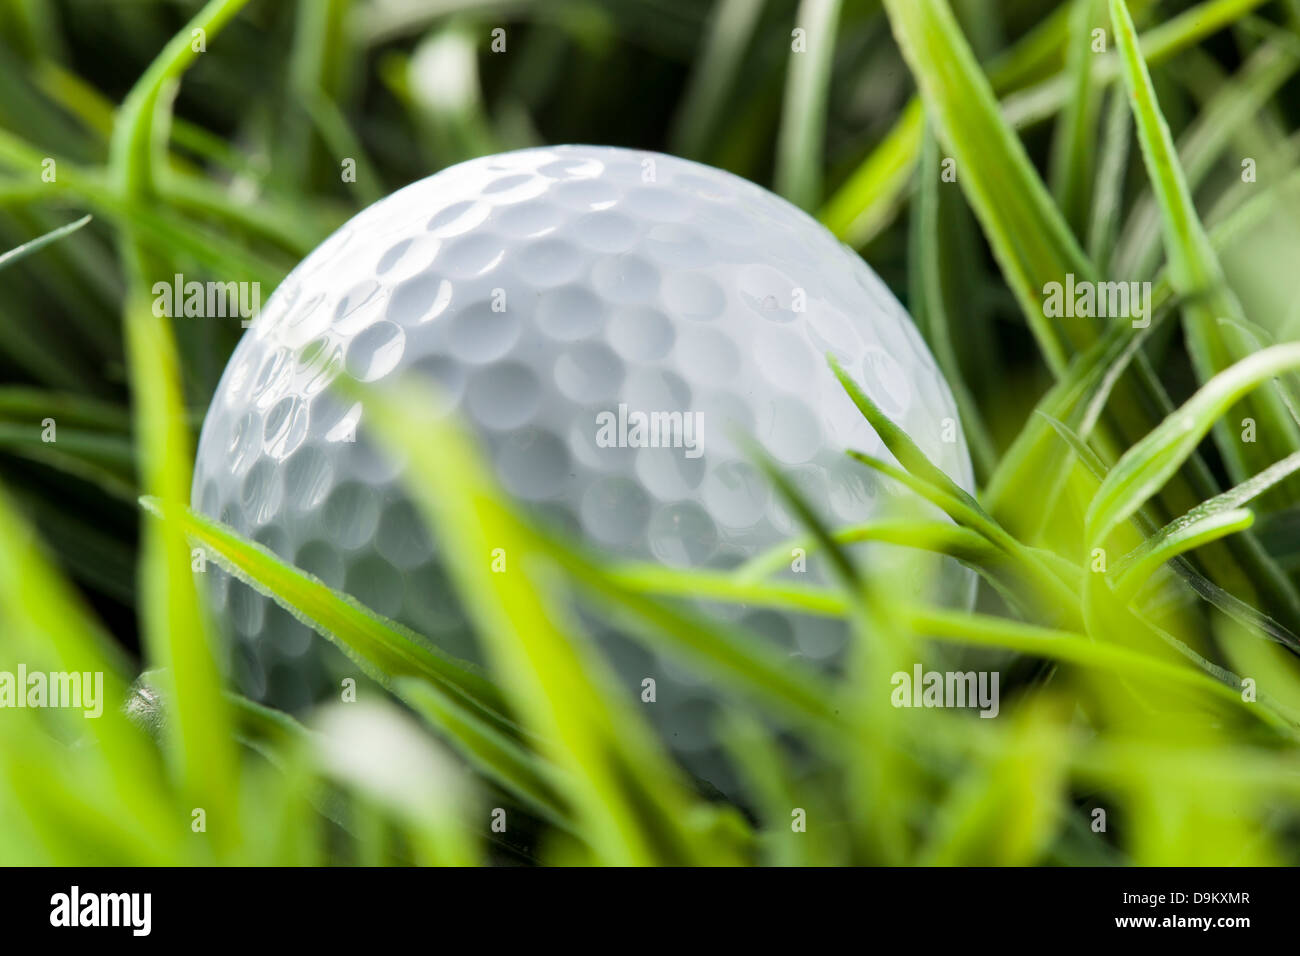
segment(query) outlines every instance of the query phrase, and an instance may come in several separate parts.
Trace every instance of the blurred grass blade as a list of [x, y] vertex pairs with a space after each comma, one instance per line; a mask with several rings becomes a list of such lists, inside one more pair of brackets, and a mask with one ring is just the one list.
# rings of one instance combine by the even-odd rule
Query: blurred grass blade
[[775, 186], [778, 193], [802, 209], [813, 210], [821, 198], [823, 157], [828, 93], [841, 0], [802, 0], [795, 18], [795, 29], [803, 31], [804, 50], [794, 49], [790, 57], [780, 127], [777, 138]]
[[[517, 521], [460, 428], [433, 411], [444, 406], [424, 388], [400, 382], [389, 389], [367, 391], [367, 411], [383, 443], [402, 448], [409, 456], [409, 487], [444, 552], [471, 556], [448, 565], [460, 596], [485, 645], [492, 670], [515, 702], [521, 719], [543, 738], [542, 750], [563, 772], [552, 783], [561, 789], [598, 859], [615, 863], [682, 862], [728, 858], [728, 848], [699, 838], [700, 814], [682, 776], [632, 709], [633, 690], [624, 699], [609, 694], [613, 679], [579, 634], [575, 621], [546, 595], [558, 581], [544, 548]], [[506, 559], [507, 573], [493, 573], [493, 554]], [[426, 438], [413, 446], [406, 439], [412, 433]], [[341, 386], [357, 391], [353, 382]]]
[[1087, 252], [1102, 275], [1111, 275], [1111, 256], [1118, 237], [1126, 173], [1128, 168], [1130, 142], [1131, 116], [1126, 98], [1120, 91], [1112, 91], [1107, 104], [1091, 214], [1087, 234]]
[[763, 0], [721, 0], [713, 8], [708, 32], [702, 49], [695, 60], [692, 75], [678, 111], [672, 136], [673, 152], [686, 158], [703, 159], [709, 140], [721, 121], [728, 96], [733, 91], [737, 74], [742, 63], [745, 51], [754, 34], [763, 5]]
[[943, 237], [949, 234], [942, 197], [938, 145], [932, 131], [927, 126], [918, 174], [919, 180], [910, 237], [912, 242], [909, 257], [913, 280], [912, 313], [926, 334], [926, 338], [952, 391], [977, 476], [986, 480], [996, 467], [998, 453], [981, 411], [967, 383], [954, 343], [952, 312], [949, 308], [944, 279], [958, 271], [945, 267]]
[[1057, 630], [1005, 619], [932, 608], [910, 608], [905, 613], [912, 627], [937, 639], [958, 642], [975, 647], [1002, 648], [1024, 654], [1043, 657], [1080, 667], [1103, 671], [1132, 680], [1180, 686], [1244, 709], [1248, 707], [1235, 689], [1185, 664], [1158, 658], [1117, 644], [1094, 641], [1081, 633]]
[[466, 710], [436, 685], [425, 680], [403, 677], [392, 682], [398, 696], [417, 712], [426, 717], [431, 725], [441, 731], [451, 745], [478, 769], [551, 823], [568, 828], [568, 813], [548, 780], [557, 771], [540, 767], [541, 758], [522, 747], [518, 742]]
[[[151, 665], [162, 671], [173, 708], [166, 727], [169, 755], [186, 797], [206, 809], [213, 843], [227, 853], [240, 843], [240, 765], [233, 734], [233, 717], [223, 691], [215, 636], [192, 575], [190, 548], [179, 525], [145, 522], [139, 570], [144, 641]], [[167, 504], [181, 506], [188, 500], [193, 459], [182, 396], [179, 361], [171, 329], [152, 312], [148, 290], [153, 286], [133, 227], [122, 228], [120, 245], [128, 279], [124, 319], [129, 373], [135, 415], [141, 488]], [[155, 151], [166, 141], [155, 125], [163, 103], [173, 94], [182, 72], [197, 56], [192, 30], [203, 30], [210, 41], [238, 11], [246, 0], [211, 0], [185, 29], [171, 39], [128, 94], [115, 123], [109, 160], [119, 198], [137, 201], [153, 192]]]
[[1070, 0], [1070, 35], [1065, 75], [1069, 78], [1070, 94], [1059, 115], [1052, 145], [1050, 176], [1053, 195], [1067, 222], [1077, 235], [1082, 235], [1087, 221], [1095, 155], [1094, 150], [1098, 89], [1092, 82], [1091, 73], [1095, 55], [1092, 49], [1092, 31], [1100, 18], [1101, 0]]
[[91, 222], [92, 216], [87, 215], [75, 221], [51, 231], [35, 239], [31, 240], [0, 255], [0, 269], [9, 266], [38, 251], [47, 245], [75, 232]]
[[[232, 736], [232, 717], [222, 691], [222, 677], [217, 659], [217, 642], [191, 572], [191, 551], [180, 527], [145, 523], [138, 573], [145, 645], [151, 666], [164, 669], [171, 679], [167, 691], [175, 706], [167, 726], [172, 762], [187, 794], [208, 812], [213, 839], [227, 850], [238, 844], [239, 825], [237, 805], [239, 766]], [[181, 398], [178, 363], [172, 339], [144, 297], [131, 296], [125, 322], [136, 422], [141, 487], [164, 502], [179, 504], [188, 499], [192, 458]]]
[[[12, 672], [19, 661], [33, 669], [50, 669], [70, 673], [103, 675], [98, 704], [103, 709], [100, 718], [77, 721], [76, 737], [85, 734], [96, 746], [84, 749], [86, 761], [97, 763], [105, 787], [97, 790], [89, 779], [77, 780], [79, 797], [91, 802], [110, 799], [119, 814], [109, 829], [114, 834], [121, 827], [152, 832], [151, 843], [172, 832], [170, 802], [162, 783], [162, 767], [151, 744], [118, 711], [135, 668], [115, 641], [85, 606], [80, 595], [44, 557], [34, 531], [17, 517], [6, 494], [0, 491], [0, 669]], [[43, 732], [31, 740], [47, 750], [42, 760], [9, 751], [24, 735], [18, 717], [28, 712], [8, 710], [0, 725], [9, 736], [0, 752], [13, 758], [22, 777], [41, 778], [47, 771], [45, 763], [53, 739]]]

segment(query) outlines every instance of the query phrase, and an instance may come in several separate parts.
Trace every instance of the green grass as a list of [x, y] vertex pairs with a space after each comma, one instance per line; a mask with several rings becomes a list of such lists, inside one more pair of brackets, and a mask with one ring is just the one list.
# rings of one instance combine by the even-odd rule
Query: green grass
[[[0, 864], [211, 864], [1297, 864], [1300, 566], [1285, 531], [1299, 514], [1300, 404], [1293, 267], [1300, 253], [1296, 5], [1268, 0], [1037, 0], [1008, 4], [940, 0], [459, 2], [376, 15], [363, 0], [94, 4], [101, 30], [131, 24], [112, 63], [86, 62], [85, 0], [0, 6], [0, 477], [0, 669], [103, 671], [107, 704], [98, 721], [58, 711], [0, 709]], [[979, 480], [973, 496], [954, 484], [840, 367], [831, 366], [891, 457], [850, 456], [900, 495], [900, 508], [859, 527], [829, 527], [757, 444], [750, 456], [804, 530], [734, 570], [681, 570], [614, 559], [534, 524], [497, 485], [474, 443], [414, 381], [365, 392], [377, 438], [406, 453], [409, 490], [433, 539], [462, 554], [508, 553], [507, 574], [470, 560], [448, 567], [486, 662], [471, 665], [188, 507], [195, 431], [239, 328], [154, 315], [150, 280], [177, 273], [273, 286], [350, 213], [406, 182], [481, 152], [555, 141], [606, 142], [672, 151], [735, 170], [818, 213], [901, 293], [954, 389]], [[201, 555], [315, 630], [355, 665], [361, 700], [290, 716], [240, 697], [192, 565]], [[717, 731], [744, 786], [738, 807], [678, 767], [573, 611], [593, 607], [628, 635], [717, 686], [731, 703]], [[827, 673], [698, 608], [698, 599], [840, 619], [853, 636], [840, 669]], [[918, 663], [1000, 671], [1000, 716], [891, 706], [891, 674]], [[1065, 278], [1152, 283], [1152, 323], [1048, 317], [1044, 288]], [[960, 560], [980, 577], [972, 612], [906, 598], [922, 555]], [[834, 572], [817, 587], [781, 575], [797, 546]], [[437, 86], [429, 64], [459, 63], [455, 96]], [[509, 53], [489, 52], [490, 30], [504, 24]], [[339, 180], [344, 158], [356, 161], [357, 182]]]

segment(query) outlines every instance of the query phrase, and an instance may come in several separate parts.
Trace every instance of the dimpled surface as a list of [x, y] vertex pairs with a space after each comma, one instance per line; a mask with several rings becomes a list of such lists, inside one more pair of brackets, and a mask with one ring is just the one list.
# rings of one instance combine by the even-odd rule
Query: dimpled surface
[[[893, 490], [843, 455], [844, 448], [890, 457], [825, 365], [830, 352], [934, 461], [969, 490], [973, 478], [963, 438], [943, 423], [958, 419], [949, 390], [904, 309], [863, 261], [797, 208], [737, 176], [665, 155], [611, 148], [576, 146], [531, 149], [470, 161], [413, 184], [361, 212], [310, 254], [277, 290], [229, 360], [199, 440], [193, 504], [383, 614], [398, 619], [463, 658], [480, 658], [438, 556], [401, 486], [401, 465], [367, 440], [364, 408], [326, 389], [341, 371], [370, 382], [410, 372], [433, 379], [476, 433], [502, 485], [534, 515], [542, 515], [610, 553], [681, 567], [730, 567], [800, 532], [798, 525], [732, 438], [734, 427], [757, 438], [834, 527], [881, 515]], [[310, 701], [322, 678], [320, 641], [303, 625], [235, 580], [213, 573], [214, 604], [238, 640], [238, 679], [250, 695], [292, 708]], [[642, 678], [655, 677], [658, 695], [649, 715], [688, 766], [722, 785], [728, 776], [711, 730], [718, 694], [675, 661], [657, 658], [588, 617], [630, 695], [639, 701]], [[840, 623], [760, 609], [710, 605], [708, 611], [742, 625], [800, 657], [832, 666], [846, 636]], [[682, 413], [698, 423], [701, 455], [682, 447], [606, 447], [597, 422], [622, 405], [631, 413]], [[971, 578], [950, 565], [940, 577], [947, 601], [969, 600]], [[801, 580], [817, 579], [816, 555]]]

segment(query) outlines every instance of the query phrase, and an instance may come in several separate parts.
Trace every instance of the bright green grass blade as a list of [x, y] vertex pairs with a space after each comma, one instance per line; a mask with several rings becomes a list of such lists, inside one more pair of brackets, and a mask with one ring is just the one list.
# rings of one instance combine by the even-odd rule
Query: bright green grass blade
[[0, 722], [0, 790], [9, 790], [37, 839], [42, 864], [66, 866], [139, 866], [212, 865], [213, 859], [202, 851], [202, 842], [192, 839], [186, 844], [188, 810], [155, 798], [158, 792], [136, 791], [151, 799], [147, 808], [161, 815], [152, 819], [141, 818], [139, 811], [114, 792], [101, 755], [84, 753], [38, 731], [29, 711]]
[[[1048, 551], [1025, 547], [1003, 532], [1007, 540], [997, 542], [985, 538], [999, 548], [1002, 560], [1010, 564], [1010, 571], [1003, 571], [1000, 561], [988, 560], [976, 566], [1009, 597], [1015, 596], [1013, 603], [1054, 620], [1064, 615], [1067, 619], [1072, 614], [1076, 602], [1067, 598], [1071, 591], [1071, 583], [1079, 572], [1063, 558]], [[988, 521], [958, 499], [911, 473], [861, 453], [849, 451], [850, 457], [884, 476], [897, 482], [938, 507], [960, 524], [978, 531], [990, 526]], [[1024, 594], [1026, 583], [1031, 585], [1031, 593]]]
[[[1244, 319], [1220, 318], [1217, 323], [1224, 338], [1234, 355], [1247, 355], [1252, 354], [1276, 343], [1276, 337], [1266, 330]], [[1293, 421], [1300, 423], [1300, 390], [1293, 375], [1285, 375], [1278, 378], [1275, 383], [1277, 397]]]
[[[1188, 562], [1176, 556], [1188, 549], [1184, 548], [1168, 555], [1150, 569], [1172, 559], [1174, 569], [1195, 592], [1223, 612], [1262, 633], [1272, 634], [1279, 642], [1300, 647], [1300, 640], [1285, 627], [1212, 582]], [[1040, 409], [1036, 413], [1053, 428], [1079, 458], [1099, 485], [1103, 482], [1109, 469], [1076, 431]], [[1162, 533], [1140, 510], [1135, 517], [1144, 533], [1150, 536], [1144, 544], [1136, 546], [1119, 564], [1120, 569]], [[1230, 507], [1244, 503], [1250, 496], [1241, 497], [1258, 479], [1262, 490], [1272, 484], [1271, 477], [1262, 475], [1220, 497]], [[1266, 553], [1259, 551], [1260, 577], [1255, 579], [1256, 583], [1267, 580], [1270, 573], [1277, 573]], [[1241, 546], [1247, 555], [1260, 548], [1253, 540]], [[1196, 543], [1203, 544], [1220, 536], [1212, 535]], [[1180, 518], [1165, 527], [1172, 528], [1184, 519]], [[1197, 513], [1209, 503], [1192, 510]], [[1285, 467], [1283, 462], [1273, 468]]]
[[1110, 468], [1085, 441], [1084, 437], [1064, 423], [1040, 410], [1036, 410], [1035, 414], [1041, 416], [1066, 443], [1100, 485]]
[[[101, 717], [84, 720], [75, 717], [74, 739], [84, 736], [92, 746], [79, 748], [104, 785], [97, 795], [121, 809], [121, 826], [151, 832], [153, 842], [175, 829], [168, 821], [174, 816], [162, 784], [162, 768], [155, 749], [119, 712], [134, 667], [114, 640], [85, 607], [80, 594], [46, 561], [35, 534], [14, 514], [6, 494], [0, 493], [0, 654], [0, 668], [12, 672], [17, 661], [25, 662], [29, 668], [102, 675]], [[12, 735], [0, 751], [13, 756], [20, 776], [36, 776], [30, 769], [43, 763], [27, 763], [12, 749], [20, 739], [38, 749], [51, 746], [51, 739], [34, 725], [22, 724], [15, 718], [26, 711], [9, 711], [0, 724]], [[78, 792], [92, 803], [96, 794], [86, 780]]]
[[[1051, 369], [1063, 374], [1068, 348], [1085, 346], [1095, 340], [1095, 329], [1088, 323], [1071, 323], [1059, 328], [1043, 316], [1041, 290], [1071, 274], [1093, 280], [1094, 272], [1052, 203], [1016, 137], [1002, 120], [987, 84], [952, 23], [951, 14], [942, 0], [925, 0], [912, 4], [894, 0], [887, 4], [898, 37], [939, 120], [953, 127], [947, 132], [956, 137], [949, 145], [958, 161], [958, 178], [969, 197]], [[1126, 381], [1115, 410], [1126, 434], [1137, 435], [1149, 428], [1143, 408], [1153, 404], [1158, 408], [1166, 401], [1158, 381], [1138, 355], [1134, 380]], [[1197, 498], [1213, 492], [1212, 478], [1200, 462], [1189, 476], [1201, 490], [1200, 496], [1179, 484], [1169, 494], [1186, 508]]]
[[1127, 600], [1160, 566], [1178, 556], [1224, 537], [1250, 528], [1254, 522], [1254, 513], [1247, 509], [1219, 510], [1202, 517], [1194, 523], [1162, 529], [1159, 540], [1153, 539], [1131, 552], [1110, 571], [1117, 599]]
[[1097, 642], [1078, 632], [1058, 630], [996, 617], [931, 608], [910, 608], [905, 613], [913, 628], [936, 639], [956, 642], [975, 647], [998, 648], [1046, 658], [1090, 670], [1102, 671], [1137, 681], [1177, 686], [1245, 708], [1239, 692], [1192, 667], [1145, 654], [1117, 644]]
[[931, 462], [904, 431], [889, 419], [870, 398], [831, 357], [831, 367], [852, 400], [884, 443], [886, 447], [903, 466], [903, 470], [851, 449], [848, 455], [863, 464], [897, 481], [938, 507], [957, 523], [977, 532], [1013, 560], [1024, 577], [1038, 589], [1037, 603], [1041, 612], [1048, 608], [1041, 604], [1045, 595], [1056, 595], [1047, 605], [1068, 616], [1075, 602], [1065, 596], [1075, 572], [1049, 553], [1025, 548], [983, 509], [976, 500]]
[[[933, 488], [951, 502], [960, 515], [962, 522], [978, 531], [992, 542], [1004, 548], [1016, 548], [1016, 542], [991, 519], [975, 499], [925, 456], [903, 429], [890, 420], [863, 389], [855, 382], [832, 355], [827, 357], [832, 370], [851, 399], [890, 451], [908, 473]], [[860, 460], [869, 456], [853, 455]]]
[[[96, 88], [57, 63], [43, 62], [35, 67], [34, 83], [64, 110], [78, 117], [85, 126], [106, 143], [112, 134], [116, 106]], [[173, 118], [171, 125], [172, 144], [228, 171], [260, 179], [264, 174], [249, 157], [220, 137], [182, 118]]]
[[[571, 549], [552, 543], [555, 557], [585, 591], [600, 600], [610, 611], [629, 622], [633, 636], [639, 636], [655, 651], [669, 650], [702, 670], [707, 670], [716, 681], [748, 697], [759, 700], [791, 720], [823, 731], [840, 727], [834, 702], [834, 691], [823, 676], [791, 661], [788, 656], [756, 635], [723, 624], [687, 607], [679, 607], [645, 596], [654, 593], [693, 597], [706, 596], [686, 589], [684, 578], [668, 569], [645, 566], [607, 568]], [[719, 574], [713, 596], [725, 601], [747, 593], [756, 603], [784, 601], [792, 608], [812, 613], [843, 614], [844, 607], [834, 592], [769, 584], [743, 586]]]
[[[831, 197], [820, 213], [820, 218], [835, 234], [854, 247], [862, 247], [887, 226], [903, 200], [921, 150], [924, 113], [920, 98], [914, 96], [903, 109], [893, 127]], [[1064, 6], [1051, 13], [990, 65], [990, 80], [999, 92], [1015, 90], [1059, 68], [1067, 34], [1067, 10]]]
[[1127, 451], [1109, 474], [1088, 510], [1086, 522], [1089, 541], [1099, 545], [1125, 520], [1133, 514], [1173, 474], [1223, 413], [1252, 389], [1281, 373], [1300, 368], [1300, 345], [1278, 345], [1241, 361], [1214, 377], [1158, 427]]
[[[1181, 137], [1177, 149], [1178, 158], [1189, 192], [1203, 182], [1239, 127], [1251, 120], [1300, 66], [1300, 59], [1274, 43], [1260, 48], [1204, 107], [1194, 122]], [[1163, 219], [1162, 208], [1153, 196], [1145, 196], [1134, 206], [1115, 252], [1116, 261], [1126, 275], [1148, 276], [1156, 269]]]
[[[1056, 469], [1049, 423], [1054, 420], [1074, 420], [1085, 430], [1095, 421], [1119, 377], [1147, 335], [1161, 322], [1174, 295], [1166, 278], [1156, 281], [1152, 295], [1153, 326], [1139, 334], [1125, 324], [1110, 326], [1101, 341], [1072, 364], [1069, 372], [1037, 405], [1042, 415], [1031, 416], [1002, 460], [984, 494], [989, 512], [1014, 532], [1028, 533], [1028, 526], [1022, 526], [1024, 500], [1038, 500], [1042, 473]], [[1222, 582], [1247, 592], [1260, 588], [1275, 607], [1290, 615], [1296, 604], [1294, 592], [1271, 559], [1249, 533], [1232, 539], [1232, 555], [1207, 563], [1221, 583], [1215, 583], [1186, 563], [1174, 565], [1203, 597], [1235, 617], [1249, 616], [1248, 606], [1222, 588]], [[1259, 193], [1218, 225], [1211, 236], [1216, 249], [1225, 249], [1260, 222], [1276, 205], [1280, 197], [1300, 187], [1300, 175], [1290, 176]], [[1154, 533], [1157, 524], [1139, 514], [1143, 527]], [[1130, 111], [1122, 98], [1117, 98], [1126, 119]], [[1287, 629], [1273, 621], [1270, 626], [1289, 634]], [[1188, 502], [1189, 511], [1200, 502]]]
[[[849, 605], [840, 590], [781, 582], [745, 580], [729, 573], [696, 569], [679, 569], [641, 563], [617, 563], [606, 569], [601, 586], [592, 584], [591, 589], [598, 593], [616, 588], [636, 593], [678, 598], [718, 601], [757, 607], [771, 607], [827, 617], [843, 617]], [[736, 672], [732, 675], [720, 674], [717, 678], [724, 682], [735, 682], [737, 689], [755, 696], [765, 696], [757, 689], [765, 683], [785, 683], [756, 678], [752, 661], [743, 649], [760, 643], [749, 634], [738, 634], [725, 651], [709, 649], [710, 640], [683, 642], [683, 658], [694, 660], [700, 667]], [[660, 614], [647, 604], [648, 615], [659, 632], [666, 634], [682, 630], [684, 624], [691, 632], [707, 630], [703, 621]], [[905, 532], [872, 538], [890, 543], [904, 543]], [[804, 707], [803, 719], [825, 717], [819, 707]], [[773, 677], [781, 670], [776, 655], [772, 655], [769, 664]], [[723, 631], [720, 636], [726, 638], [733, 632]], [[657, 648], [664, 646], [657, 640], [652, 643]]]
[[[822, 210], [819, 217], [837, 235], [856, 248], [865, 245], [889, 224], [903, 200], [920, 152], [923, 118], [920, 100], [914, 97], [904, 108], [894, 126], [832, 196]], [[989, 80], [997, 93], [1010, 95], [1005, 113], [1012, 125], [1025, 125], [1051, 115], [1067, 101], [1069, 85], [1060, 70], [1068, 33], [1068, 5], [1062, 5], [989, 65]], [[1203, 34], [1222, 28], [1223, 14], [1211, 9], [1222, 5], [1220, 0], [1212, 0], [1176, 19], [1185, 29], [1172, 34], [1159, 28], [1152, 29], [1152, 56], [1167, 57], [1203, 39]], [[1134, 8], [1151, 6], [1151, 0], [1141, 0]], [[1028, 84], [1041, 80], [1033, 88], [1016, 93]], [[1116, 76], [1113, 70], [1106, 74], [1107, 83]], [[1256, 6], [1266, 0], [1250, 0]], [[1051, 79], [1041, 79], [1050, 72]]]
[[461, 718], [468, 722], [473, 716], [490, 722], [498, 731], [517, 734], [517, 729], [506, 715], [506, 706], [495, 686], [472, 665], [452, 658], [406, 627], [373, 612], [347, 594], [330, 588], [313, 576], [289, 564], [258, 543], [247, 540], [225, 526], [186, 507], [172, 507], [154, 498], [141, 499], [142, 507], [165, 521], [178, 523], [188, 536], [205, 548], [219, 566], [276, 603], [335, 644], [373, 680], [388, 688], [399, 677], [415, 677], [439, 689], [471, 713]]
[[[154, 184], [166, 198], [179, 207], [199, 211], [269, 240], [299, 258], [312, 249], [329, 230], [343, 221], [341, 215], [324, 216], [304, 208], [307, 197], [296, 196], [292, 201], [282, 195], [231, 200], [226, 192], [183, 158], [172, 155], [170, 164], [156, 170], [158, 181]], [[97, 133], [107, 140], [113, 131], [114, 106], [95, 89], [53, 64], [43, 64], [37, 78], [44, 89], [66, 109], [77, 111]], [[263, 180], [264, 170], [216, 135], [174, 116], [170, 121], [172, 144], [250, 179]], [[359, 146], [356, 151], [341, 149], [339, 154], [361, 158]], [[61, 178], [66, 160], [57, 159]], [[50, 184], [42, 184], [42, 198], [47, 195]], [[366, 186], [359, 181], [359, 190]]]
[[[168, 255], [184, 252], [220, 276], [247, 276], [270, 287], [276, 286], [293, 263], [286, 259], [278, 262], [253, 254], [241, 243], [177, 215], [170, 207], [160, 205], [153, 199], [124, 199], [101, 171], [83, 169], [70, 161], [56, 156], [59, 179], [43, 188], [71, 196], [93, 208], [99, 215], [122, 230], [132, 230], [155, 254]], [[0, 128], [0, 163], [17, 171], [40, 168], [43, 153]], [[164, 190], [171, 179], [164, 178]]]
[[1078, 516], [1079, 507], [1070, 507], [1063, 516], [1058, 510], [1059, 498], [1075, 487], [1077, 500], [1095, 493], [1109, 467], [1087, 443], [1083, 436], [1066, 424], [1037, 409], [1034, 414], [1043, 417], [1065, 443], [1069, 450], [1053, 463], [1045, 481], [1046, 491], [1041, 512], [1041, 520], [1031, 542], [1061, 554], [1074, 554], [1079, 552], [1079, 538], [1083, 532]]
[[841, 0], [802, 0], [796, 15], [794, 29], [804, 31], [805, 50], [793, 50], [790, 59], [780, 126], [778, 133], [774, 181], [777, 193], [804, 209], [812, 210], [822, 198], [822, 169], [828, 93]]
[[[1173, 559], [1171, 566], [1185, 580], [1195, 593], [1229, 618], [1242, 624], [1253, 634], [1286, 646], [1294, 652], [1300, 654], [1300, 637], [1290, 630], [1242, 599], [1222, 589], [1192, 567], [1185, 557], [1180, 556]], [[1154, 622], [1161, 617], [1161, 603], [1158, 598], [1154, 597], [1140, 599], [1141, 612]]]
[[995, 256], [1051, 370], [1058, 374], [1064, 373], [1071, 339], [1082, 341], [1079, 323], [1060, 329], [1043, 314], [1044, 285], [1061, 281], [1066, 274], [1092, 279], [1093, 271], [1035, 171], [1021, 143], [1002, 118], [992, 89], [963, 39], [945, 0], [884, 0], [897, 40], [915, 75], [931, 117], [956, 162], [957, 179], [986, 231]]
[[45, 246], [75, 232], [91, 222], [92, 216], [87, 215], [77, 220], [25, 243], [0, 255], [0, 269], [5, 268], [38, 251]]
[[194, 42], [194, 31], [202, 31], [209, 41], [246, 5], [247, 0], [210, 0], [186, 26], [176, 33], [133, 87], [123, 103], [115, 124], [111, 145], [110, 164], [116, 175], [116, 187], [124, 197], [137, 197], [152, 192], [154, 179], [154, 160], [159, 138], [155, 129], [156, 112], [165, 92], [180, 76], [198, 55]]
[[[561, 790], [597, 858], [616, 863], [729, 860], [732, 850], [699, 834], [702, 809], [688, 791], [684, 779], [632, 708], [633, 688], [622, 698], [609, 693], [614, 681], [584, 641], [570, 614], [547, 596], [559, 582], [548, 551], [515, 518], [467, 438], [456, 425], [433, 411], [444, 406], [423, 388], [402, 382], [392, 388], [367, 392], [367, 412], [382, 441], [402, 448], [409, 456], [408, 480], [417, 503], [445, 553], [467, 556], [448, 565], [461, 598], [485, 646], [493, 671], [510, 695], [522, 721], [540, 735], [544, 752], [564, 773], [551, 782]], [[506, 560], [507, 573], [493, 573], [494, 557]], [[414, 445], [407, 440], [414, 433], [425, 437]]]
[[[1300, 469], [1299, 451], [1231, 489], [1211, 499], [1162, 528], [1135, 551], [1125, 556], [1111, 571], [1120, 595], [1131, 594], [1158, 567], [1174, 556], [1211, 539], [1203, 537], [1198, 530], [1202, 522], [1212, 521], [1226, 529], [1225, 534], [1248, 527], [1254, 517], [1241, 518], [1251, 513], [1240, 508]], [[1168, 539], [1197, 542], [1189, 547], [1165, 547]], [[1235, 519], [1225, 518], [1229, 514], [1236, 515]], [[1233, 520], [1244, 522], [1237, 526]]]
[[744, 435], [740, 443], [746, 448], [748, 455], [773, 486], [782, 500], [803, 527], [807, 529], [817, 541], [827, 556], [833, 571], [843, 587], [854, 597], [862, 593], [862, 580], [858, 569], [844, 549], [836, 542], [830, 529], [817, 513], [814, 507], [800, 492], [789, 478], [758, 442]]
[[[231, 731], [231, 715], [223, 694], [216, 639], [192, 576], [190, 548], [180, 527], [146, 523], [138, 569], [143, 637], [151, 666], [166, 668], [172, 682], [166, 691], [175, 704], [168, 730], [173, 766], [188, 797], [206, 809], [213, 841], [228, 850], [239, 844], [238, 762]], [[190, 440], [182, 405], [178, 363], [173, 340], [161, 320], [154, 316], [147, 298], [134, 294], [128, 301], [125, 322], [136, 426], [141, 487], [165, 502], [179, 504], [188, 500], [191, 478]]]
[[[1133, 24], [1123, 0], [1110, 0], [1111, 12], [1139, 138], [1160, 209], [1173, 290], [1187, 299], [1184, 325], [1189, 351], [1201, 381], [1207, 381], [1216, 373], [1228, 367], [1236, 356], [1222, 337], [1215, 318], [1243, 318], [1240, 305], [1228, 288], [1209, 238], [1199, 220], [1168, 127], [1156, 101], [1148, 69], [1140, 53]], [[1300, 446], [1300, 431], [1282, 406], [1275, 390], [1271, 388], [1244, 404], [1234, 415], [1234, 421], [1250, 417], [1257, 422], [1259, 441], [1247, 445], [1238, 440], [1235, 430], [1216, 422], [1215, 438], [1230, 472], [1238, 482]]]
[[[178, 524], [147, 521], [143, 530], [139, 574], [143, 639], [151, 664], [162, 671], [172, 708], [166, 728], [168, 754], [186, 797], [206, 810], [212, 844], [227, 854], [240, 844], [240, 763], [233, 736], [233, 717], [223, 691], [217, 639], [191, 571], [191, 553], [184, 532]], [[183, 507], [190, 493], [192, 454], [183, 403], [179, 360], [170, 327], [152, 312], [148, 290], [153, 286], [134, 224], [125, 223], [119, 238], [127, 279], [124, 324], [138, 447], [140, 487], [170, 507]], [[111, 189], [116, 198], [131, 203], [144, 201], [155, 191], [155, 158], [165, 144], [165, 119], [182, 74], [198, 55], [197, 30], [209, 43], [242, 7], [245, 0], [212, 0], [162, 50], [129, 92], [117, 117], [110, 146]]]
[[[908, 519], [875, 521], [834, 531], [832, 535], [839, 546], [875, 541], [906, 546], [948, 555], [969, 563], [977, 564], [1001, 554], [986, 538], [966, 528], [945, 522]], [[807, 537], [792, 540], [772, 547], [745, 562], [730, 577], [739, 583], [759, 581], [790, 566], [794, 548], [810, 555], [819, 545], [815, 538]]]

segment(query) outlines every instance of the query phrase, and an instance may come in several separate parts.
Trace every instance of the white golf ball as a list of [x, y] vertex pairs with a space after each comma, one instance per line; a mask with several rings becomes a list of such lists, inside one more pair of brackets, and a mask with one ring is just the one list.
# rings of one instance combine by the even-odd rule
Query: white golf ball
[[[949, 388], [904, 309], [868, 266], [802, 210], [732, 174], [666, 155], [615, 148], [566, 146], [529, 149], [469, 161], [415, 183], [362, 211], [314, 250], [278, 288], [231, 357], [203, 425], [194, 478], [193, 504], [304, 569], [465, 658], [480, 658], [439, 556], [402, 485], [401, 468], [367, 437], [365, 409], [326, 388], [341, 371], [369, 382], [413, 372], [435, 381], [476, 434], [503, 487], [527, 508], [612, 554], [682, 567], [728, 568], [803, 531], [731, 435], [736, 427], [764, 446], [833, 527], [862, 523], [883, 513], [896, 490], [844, 455], [845, 448], [890, 457], [826, 366], [829, 352], [942, 469], [969, 490], [972, 471]], [[238, 680], [248, 694], [292, 709], [320, 691], [323, 644], [304, 626], [236, 580], [215, 572], [212, 601], [236, 640]], [[655, 678], [657, 699], [644, 710], [687, 766], [719, 785], [728, 777], [713, 729], [720, 693], [678, 662], [652, 653], [592, 620], [631, 701], [640, 705], [643, 678]], [[841, 622], [762, 609], [709, 605], [709, 612], [749, 628], [798, 657], [831, 667], [846, 637]], [[945, 561], [939, 579], [949, 602], [969, 601], [970, 573]], [[795, 579], [818, 580], [816, 555]]]

